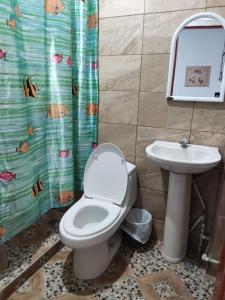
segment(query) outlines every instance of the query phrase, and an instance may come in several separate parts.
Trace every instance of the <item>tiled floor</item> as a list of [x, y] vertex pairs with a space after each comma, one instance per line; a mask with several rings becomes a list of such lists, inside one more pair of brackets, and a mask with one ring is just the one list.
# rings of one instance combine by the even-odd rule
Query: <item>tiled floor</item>
[[[89, 300], [93, 299], [106, 300], [155, 300], [159, 299], [210, 300], [212, 296], [214, 285], [213, 280], [204, 275], [204, 270], [200, 267], [190, 262], [184, 262], [176, 265], [170, 264], [162, 258], [160, 250], [161, 244], [153, 241], [149, 242], [146, 246], [141, 248], [133, 247], [124, 240], [121, 249], [106, 272], [99, 279], [84, 281], [74, 278], [72, 270], [72, 252], [70, 248], [65, 247], [58, 251], [46, 264], [43, 260], [43, 266], [8, 299], [13, 300], [43, 300], [47, 299], [62, 300]], [[9, 251], [9, 266], [7, 270], [0, 274], [0, 290], [13, 280], [33, 262], [55, 244], [59, 241], [58, 230], [58, 223], [64, 211], [51, 210], [32, 226], [12, 239], [4, 246]]]
[[8, 268], [4, 272], [0, 272], [0, 291], [9, 283], [13, 280], [32, 263], [33, 260], [39, 256], [59, 240], [58, 227], [59, 221], [64, 211], [54, 210], [51, 210], [43, 216], [34, 224], [29, 228], [25, 230], [7, 242], [4, 246], [8, 253]]
[[[39, 300], [51, 299], [58, 300], [89, 300], [93, 299], [110, 300], [114, 300], [118, 299], [125, 300], [149, 300], [158, 298], [151, 298], [143, 284], [148, 288], [151, 275], [164, 270], [168, 270], [167, 275], [168, 279], [172, 276], [173, 280], [166, 282], [154, 281], [152, 282], [159, 299], [178, 299], [189, 300], [193, 299], [200, 300], [207, 300], [211, 299], [213, 291], [214, 283], [211, 279], [204, 275], [204, 270], [190, 262], [184, 262], [177, 265], [173, 265], [166, 262], [162, 257], [160, 251], [161, 244], [149, 243], [141, 249], [137, 249], [129, 245], [124, 241], [121, 249], [108, 270], [99, 278], [95, 280], [82, 281], [74, 278], [72, 271], [72, 254], [71, 249], [64, 247], [8, 299], [13, 300], [26, 300], [30, 299]], [[176, 277], [180, 282], [186, 291], [186, 296], [177, 297], [174, 289], [173, 282], [176, 284]]]

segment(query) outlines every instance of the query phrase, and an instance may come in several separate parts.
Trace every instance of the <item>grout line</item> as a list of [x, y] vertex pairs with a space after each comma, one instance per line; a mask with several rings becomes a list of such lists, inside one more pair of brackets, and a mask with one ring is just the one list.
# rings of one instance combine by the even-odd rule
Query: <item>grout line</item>
[[137, 91], [131, 90], [133, 91], [129, 90], [106, 90], [102, 89], [102, 90], [99, 91], [102, 92], [116, 92], [120, 93], [124, 92], [125, 93], [129, 93], [127, 92], [134, 94], [134, 93], [138, 93], [140, 91], [135, 90]]
[[139, 16], [145, 14], [145, 12], [140, 12], [142, 13], [133, 14], [121, 15], [115, 16], [103, 17], [99, 17], [99, 20], [104, 20], [118, 18], [126, 17]]
[[189, 143], [191, 143], [192, 130], [193, 122], [194, 114], [195, 106], [196, 102], [193, 102], [192, 116], [191, 121], [190, 129], [189, 138]]
[[[144, 128], [155, 129], [160, 129], [169, 130], [180, 131], [190, 132], [191, 128], [187, 129], [174, 128], [168, 127], [158, 127], [143, 125], [123, 123], [116, 123], [101, 121], [99, 124], [120, 125], [136, 127]], [[225, 136], [225, 132], [220, 132], [204, 130], [193, 130], [192, 128], [192, 132], [194, 133], [196, 132], [200, 133], [204, 133], [217, 134]]]
[[98, 122], [101, 124], [105, 124], [116, 125], [120, 125], [131, 126], [136, 127], [137, 125], [137, 124], [123, 123], [117, 123], [119, 122], [115, 123], [104, 121]]
[[[142, 71], [143, 55], [144, 36], [145, 22], [145, 15], [143, 15], [142, 32], [142, 36], [141, 53], [142, 53], [141, 56], [140, 68], [139, 83], [138, 99], [137, 116], [137, 123], [136, 128], [135, 145], [135, 163], [136, 165], [136, 161], [137, 143], [138, 126], [139, 118], [139, 113], [140, 103], [141, 87]], [[145, 9], [145, 0], [144, 1], [144, 11]]]
[[139, 186], [140, 189], [145, 189], [149, 191], [150, 189], [150, 191], [154, 191], [159, 192], [165, 195], [165, 197], [168, 193], [168, 191], [166, 190], [162, 190], [151, 188], [144, 187], [140, 185]]
[[152, 15], [161, 14], [174, 13], [179, 12], [194, 11], [198, 11], [202, 9], [203, 10], [205, 10], [205, 6], [201, 7], [197, 7], [184, 9], [174, 10], [163, 11], [153, 12], [145, 13], [145, 15]]
[[[120, 92], [139, 93], [139, 90], [117, 90], [119, 89], [115, 90], [109, 90], [101, 89], [100, 92]], [[166, 94], [166, 91], [162, 92], [162, 91], [157, 92], [153, 91], [150, 91], [140, 90], [141, 93], [145, 93], [160, 94]], [[166, 97], [165, 100], [166, 101], [167, 101]], [[188, 103], [190, 103], [189, 101]]]
[[206, 9], [213, 8], [225, 8], [225, 3], [224, 5], [218, 6], [207, 6]]
[[138, 54], [101, 54], [98, 56], [103, 57], [113, 57], [111, 56], [115, 57], [118, 57], [123, 56], [121, 57], [128, 56], [139, 56], [143, 55], [140, 53]]
[[[145, 11], [141, 13], [133, 14], [122, 15], [116, 16], [102, 17], [98, 18], [101, 20], [105, 19], [109, 19], [121, 17], [126, 17], [130, 16], [131, 17], [133, 16], [144, 15], [142, 14], [147, 15], [163, 14], [177, 12], [189, 11], [193, 11], [207, 8], [204, 6], [202, 7], [195, 8], [197, 7], [184, 9], [174, 10], [163, 11], [149, 12], [145, 12]], [[222, 7], [220, 6], [213, 6], [210, 8], [218, 7]]]
[[98, 56], [103, 57], [119, 56], [148, 56], [152, 55], [150, 56], [155, 55], [170, 55], [170, 52], [154, 53], [145, 53], [141, 52], [143, 53], [133, 54], [126, 53], [116, 54], [101, 54]]
[[220, 132], [213, 131], [203, 130], [197, 130], [193, 129], [195, 130], [192, 129], [192, 133], [198, 132], [199, 133], [208, 133], [212, 134], [213, 133], [214, 134], [225, 135], [225, 131], [224, 133]]
[[133, 126], [141, 127], [146, 128], [161, 129], [181, 131], [190, 131], [190, 129], [179, 129], [167, 127], [158, 127], [143, 125], [134, 124], [122, 123], [115, 123], [102, 121], [102, 122], [99, 123], [103, 124], [118, 125]]
[[114, 19], [119, 18], [127, 18], [125, 17], [130, 18], [137, 16], [139, 17], [145, 14], [143, 13], [145, 12], [137, 14], [126, 15], [122, 15], [109, 17], [99, 18], [99, 21], [104, 20]]

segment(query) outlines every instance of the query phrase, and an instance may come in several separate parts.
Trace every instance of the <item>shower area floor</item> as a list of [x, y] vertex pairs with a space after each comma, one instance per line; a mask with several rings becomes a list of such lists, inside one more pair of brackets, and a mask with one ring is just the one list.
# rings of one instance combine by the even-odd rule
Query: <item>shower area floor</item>
[[[26, 280], [21, 281], [16, 290], [8, 299], [13, 300], [43, 300], [47, 299], [62, 300], [89, 300], [93, 299], [110, 300], [157, 300], [161, 299], [198, 300], [211, 300], [214, 287], [214, 280], [206, 275], [203, 268], [189, 261], [185, 261], [179, 264], [170, 264], [162, 257], [160, 250], [162, 243], [152, 240], [141, 248], [136, 248], [128, 244], [125, 239], [117, 255], [106, 272], [100, 277], [94, 280], [83, 281], [78, 279], [73, 276], [72, 267], [72, 261], [73, 255], [72, 250], [66, 247], [60, 247], [49, 260], [42, 259], [40, 267], [31, 277]], [[7, 270], [0, 275], [0, 291], [4, 288], [39, 257], [55, 245], [59, 245], [58, 224], [62, 213], [54, 209], [44, 216], [35, 224], [30, 228], [10, 241], [4, 246], [8, 249], [9, 257], [9, 266]]]

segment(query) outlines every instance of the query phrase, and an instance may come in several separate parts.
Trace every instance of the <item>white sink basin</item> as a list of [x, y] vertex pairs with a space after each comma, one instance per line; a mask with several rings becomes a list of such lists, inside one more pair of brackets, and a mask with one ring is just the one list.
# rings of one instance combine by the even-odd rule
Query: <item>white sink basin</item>
[[182, 138], [182, 145], [189, 147], [183, 149], [179, 143], [160, 141], [156, 141], [146, 148], [147, 157], [154, 161], [162, 168], [170, 171], [169, 180], [167, 203], [166, 215], [164, 233], [164, 240], [162, 250], [162, 254], [165, 259], [172, 263], [177, 263], [183, 260], [186, 254], [188, 237], [189, 219], [190, 206], [191, 196], [192, 176], [193, 173], [202, 173], [216, 166], [222, 158], [217, 147], [211, 147], [189, 144], [188, 144]]
[[146, 153], [148, 158], [159, 164], [161, 168], [177, 173], [188, 174], [201, 173], [206, 171], [214, 167], [218, 164], [221, 159], [221, 156], [219, 152], [217, 147], [212, 147], [204, 146], [189, 144], [187, 148], [182, 148], [179, 143], [162, 141], [156, 141], [150, 145], [146, 149]]

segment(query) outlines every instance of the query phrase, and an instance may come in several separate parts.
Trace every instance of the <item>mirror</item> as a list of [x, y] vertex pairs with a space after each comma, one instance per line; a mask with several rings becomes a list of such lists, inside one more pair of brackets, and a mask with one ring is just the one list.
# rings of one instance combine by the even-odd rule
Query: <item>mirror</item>
[[225, 19], [214, 13], [200, 13], [190, 17], [181, 24], [176, 31], [172, 39], [169, 70], [167, 90], [167, 100], [186, 101], [224, 102], [225, 82]]

